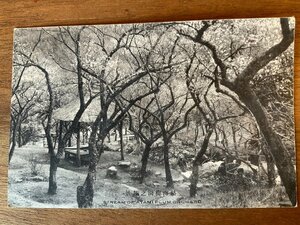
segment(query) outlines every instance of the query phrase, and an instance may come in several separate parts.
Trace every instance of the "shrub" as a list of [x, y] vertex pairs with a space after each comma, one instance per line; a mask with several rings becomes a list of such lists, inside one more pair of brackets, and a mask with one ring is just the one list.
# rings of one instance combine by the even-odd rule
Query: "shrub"
[[42, 166], [42, 165], [35, 154], [34, 155], [33, 153], [29, 155], [29, 159], [28, 159], [30, 167], [31, 175], [36, 176], [41, 172]]

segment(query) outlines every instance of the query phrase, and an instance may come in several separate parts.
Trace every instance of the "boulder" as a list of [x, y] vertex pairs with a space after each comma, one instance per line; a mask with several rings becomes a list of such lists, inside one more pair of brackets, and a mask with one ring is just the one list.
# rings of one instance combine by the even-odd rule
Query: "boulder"
[[184, 177], [180, 175], [178, 176], [173, 177], [173, 181], [176, 182], [180, 182], [184, 180]]
[[31, 177], [27, 180], [35, 181], [36, 182], [40, 182], [45, 181], [44, 177], [40, 176], [33, 176], [35, 177]]
[[154, 187], [159, 187], [160, 185], [161, 184], [157, 182], [153, 182]]
[[108, 168], [106, 173], [106, 177], [108, 178], [112, 178], [113, 179], [117, 178], [117, 170], [115, 166], [112, 166]]
[[13, 181], [16, 183], [19, 183], [23, 182], [23, 178], [17, 178]]
[[156, 171], [155, 174], [155, 176], [161, 176], [163, 174], [159, 171]]
[[129, 168], [131, 166], [131, 162], [127, 161], [120, 161], [119, 163], [118, 161], [118, 166], [122, 168]]
[[181, 174], [183, 177], [183, 178], [187, 180], [190, 179], [191, 175], [192, 175], [192, 171], [188, 171], [184, 172], [181, 172]]

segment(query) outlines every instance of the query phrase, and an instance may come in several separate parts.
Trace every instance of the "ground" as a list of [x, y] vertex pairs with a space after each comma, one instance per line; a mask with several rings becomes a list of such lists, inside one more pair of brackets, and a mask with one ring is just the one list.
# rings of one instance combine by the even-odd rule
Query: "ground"
[[[149, 174], [145, 179], [144, 184], [139, 184], [138, 180], [134, 179], [134, 169], [123, 169], [117, 166], [120, 159], [120, 152], [113, 151], [109, 151], [102, 154], [98, 167], [97, 179], [95, 186], [94, 207], [123, 208], [146, 208], [161, 207], [172, 208], [176, 207], [189, 208], [256, 207], [278, 207], [278, 199], [282, 198], [283, 194], [282, 187], [278, 186], [272, 189], [255, 187], [250, 190], [245, 192], [231, 191], [225, 193], [217, 189], [217, 179], [212, 175], [216, 171], [220, 162], [204, 164], [200, 169], [200, 177], [198, 187], [198, 195], [194, 198], [189, 198], [189, 182], [182, 173], [179, 168], [175, 167], [171, 170], [175, 184], [173, 189], [167, 189], [165, 186], [164, 166], [150, 161], [148, 165]], [[54, 207], [65, 208], [77, 208], [76, 195], [76, 187], [83, 184], [87, 173], [87, 166], [77, 167], [66, 161], [62, 160], [57, 172], [57, 181], [58, 187], [56, 195], [47, 195], [48, 184], [49, 164], [47, 149], [38, 144], [34, 145], [29, 145], [16, 149], [9, 167], [8, 205], [14, 207], [33, 207], [50, 208]], [[115, 179], [106, 178], [106, 170], [111, 166], [115, 166], [118, 170], [118, 177]], [[132, 162], [131, 167], [139, 166], [140, 162], [140, 158], [135, 155], [125, 154], [125, 160]]]

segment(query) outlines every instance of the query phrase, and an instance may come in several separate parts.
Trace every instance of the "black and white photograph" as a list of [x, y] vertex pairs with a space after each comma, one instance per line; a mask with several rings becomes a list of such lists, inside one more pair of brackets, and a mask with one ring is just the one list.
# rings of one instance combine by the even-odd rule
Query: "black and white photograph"
[[121, 24], [18, 28], [14, 29], [14, 46], [13, 53], [10, 137], [8, 175], [8, 203], [9, 207], [56, 208], [276, 208], [297, 206], [295, 129], [294, 124], [294, 36], [295, 18], [285, 18], [234, 19]]

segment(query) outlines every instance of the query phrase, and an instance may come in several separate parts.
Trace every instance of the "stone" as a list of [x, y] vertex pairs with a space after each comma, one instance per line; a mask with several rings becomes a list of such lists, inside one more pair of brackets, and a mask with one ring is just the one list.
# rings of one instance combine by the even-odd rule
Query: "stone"
[[23, 179], [21, 178], [17, 178], [13, 181], [16, 183], [20, 183], [23, 182]]
[[117, 178], [117, 170], [115, 166], [112, 166], [108, 168], [106, 173], [106, 177], [108, 178], [112, 178], [113, 179]]
[[156, 182], [153, 183], [154, 187], [159, 187], [160, 185], [160, 183]]
[[35, 177], [31, 177], [30, 180], [38, 182], [44, 181], [44, 177], [40, 176], [33, 176]]
[[192, 175], [192, 171], [187, 171], [185, 172], [181, 172], [181, 176], [182, 175], [184, 179], [190, 179], [191, 175]]
[[179, 177], [174, 177], [173, 180], [175, 182], [180, 182], [184, 180], [184, 177], [182, 176], [177, 176]]
[[156, 171], [155, 174], [155, 176], [161, 176], [162, 173], [160, 171]]
[[198, 183], [197, 185], [197, 189], [200, 190], [206, 185], [201, 184], [203, 183]]
[[122, 168], [129, 168], [131, 166], [131, 162], [127, 161], [129, 162], [124, 161], [120, 161], [119, 163], [118, 161], [118, 166]]

